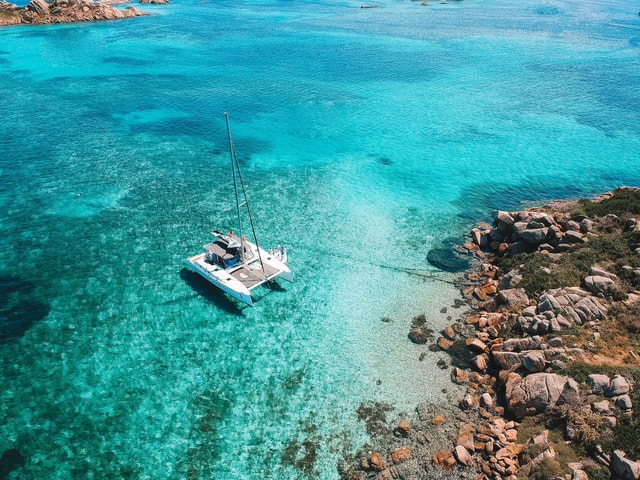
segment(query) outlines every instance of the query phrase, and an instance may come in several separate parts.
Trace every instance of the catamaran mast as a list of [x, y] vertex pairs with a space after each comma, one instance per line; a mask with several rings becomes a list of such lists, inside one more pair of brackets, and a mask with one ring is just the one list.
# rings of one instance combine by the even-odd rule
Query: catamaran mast
[[[234, 145], [231, 134], [228, 112], [224, 112], [227, 128], [230, 152], [233, 174], [234, 189], [237, 209], [237, 218], [240, 237], [240, 248], [242, 263], [246, 263], [244, 242], [245, 238], [242, 231], [241, 210], [242, 205], [246, 207], [249, 220], [260, 264], [264, 278], [267, 278], [262, 259], [253, 221], [246, 194], [246, 191], [242, 177]], [[240, 185], [244, 202], [242, 204], [239, 192], [238, 185]]]
[[237, 214], [237, 223], [241, 245], [241, 252], [242, 262], [245, 263], [244, 246], [244, 237], [242, 229], [240, 195], [239, 197], [238, 182], [237, 159], [234, 145], [231, 134], [229, 116], [227, 112], [224, 112], [227, 127], [228, 139], [233, 178], [234, 190]]

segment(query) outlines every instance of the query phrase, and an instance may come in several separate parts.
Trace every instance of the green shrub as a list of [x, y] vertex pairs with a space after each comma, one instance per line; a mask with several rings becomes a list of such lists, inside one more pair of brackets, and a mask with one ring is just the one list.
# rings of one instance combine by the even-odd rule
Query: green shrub
[[589, 216], [604, 216], [610, 214], [614, 214], [618, 216], [622, 216], [626, 213], [636, 214], [640, 214], [640, 191], [634, 189], [621, 188], [614, 190], [612, 197], [598, 203], [588, 200], [583, 200], [579, 201], [579, 205], [580, 211]]
[[587, 450], [598, 441], [602, 441], [608, 432], [604, 432], [604, 418], [600, 415], [591, 411], [589, 406], [577, 408], [567, 405], [563, 405], [558, 408], [559, 417], [565, 422], [565, 434], [569, 440], [576, 442], [584, 446]]
[[523, 279], [518, 286], [525, 289], [529, 296], [539, 296], [543, 291], [563, 287], [580, 286], [582, 281], [589, 273], [592, 266], [597, 265], [609, 270], [621, 278], [620, 287], [610, 295], [615, 300], [623, 299], [630, 290], [640, 288], [640, 276], [632, 270], [622, 268], [627, 265], [636, 268], [640, 268], [640, 256], [633, 251], [632, 247], [640, 243], [640, 232], [627, 232], [623, 234], [616, 232], [614, 233], [601, 233], [586, 243], [576, 246], [571, 250], [563, 255], [556, 261], [547, 255], [536, 253], [520, 254], [513, 257], [500, 259], [499, 265], [505, 273], [517, 267], [523, 275]]
[[532, 469], [529, 475], [529, 479], [534, 480], [547, 480], [551, 479], [555, 477], [561, 476], [565, 473], [561, 465], [556, 461], [552, 459], [546, 458], [537, 465]]
[[640, 422], [635, 414], [634, 416], [623, 415], [618, 417], [618, 423], [613, 429], [612, 436], [605, 438], [600, 443], [605, 452], [610, 452], [616, 449], [624, 451], [629, 458], [640, 458]]
[[627, 306], [625, 305], [619, 305], [614, 313], [616, 318], [627, 331], [633, 334], [640, 334], [640, 303], [634, 303]]
[[581, 384], [586, 384], [589, 375], [594, 374], [603, 374], [611, 377], [620, 372], [615, 367], [611, 367], [604, 365], [597, 365], [576, 361], [560, 372], [564, 375], [568, 375]]
[[[558, 271], [557, 266], [549, 256], [539, 253], [531, 253], [527, 254], [520, 254], [510, 258], [502, 258], [499, 263], [500, 268], [506, 272], [518, 267], [524, 279], [517, 286], [523, 288], [529, 296], [539, 296], [543, 291], [564, 286], [574, 286], [579, 285], [580, 278], [572, 268], [567, 268], [568, 271]], [[551, 274], [544, 270], [550, 270]]]
[[526, 444], [519, 456], [519, 461], [521, 465], [526, 465], [547, 449], [549, 445], [537, 444]]
[[585, 463], [583, 470], [587, 475], [589, 480], [609, 480], [611, 476], [609, 469], [601, 466], [595, 463]]

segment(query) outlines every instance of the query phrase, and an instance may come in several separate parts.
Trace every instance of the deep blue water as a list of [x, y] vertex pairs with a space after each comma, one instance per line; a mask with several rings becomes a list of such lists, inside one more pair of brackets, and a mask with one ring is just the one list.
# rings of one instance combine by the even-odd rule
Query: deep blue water
[[[361, 401], [393, 402], [399, 415], [421, 402], [451, 402], [441, 389], [454, 390], [446, 374], [435, 366], [442, 355], [410, 343], [406, 337], [413, 316], [425, 313], [434, 329], [443, 328], [461, 313], [450, 307], [459, 294], [450, 283], [458, 274], [441, 271], [428, 262], [429, 252], [447, 245], [495, 208], [512, 209], [553, 198], [579, 198], [624, 185], [640, 185], [640, 15], [626, 1], [550, 1], [525, 3], [471, 0], [446, 4], [382, 0], [378, 9], [361, 9], [358, 2], [231, 1], [221, 2], [174, 0], [167, 6], [144, 6], [153, 16], [98, 24], [5, 28], [0, 31], [0, 417], [0, 453], [16, 447], [26, 460], [9, 478], [34, 479], [102, 478], [335, 479], [337, 459], [368, 441], [355, 410]], [[287, 244], [296, 283], [259, 291], [255, 308], [242, 308], [184, 269], [183, 259], [200, 251], [212, 228], [229, 228], [234, 219], [223, 112], [228, 110], [262, 244]], [[311, 452], [316, 447], [317, 459], [303, 468], [298, 460]]]

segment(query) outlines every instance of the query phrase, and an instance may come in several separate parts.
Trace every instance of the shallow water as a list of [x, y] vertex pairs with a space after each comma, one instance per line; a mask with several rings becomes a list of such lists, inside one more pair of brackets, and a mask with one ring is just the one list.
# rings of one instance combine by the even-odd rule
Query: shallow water
[[[337, 478], [337, 459], [368, 441], [355, 409], [363, 400], [393, 403], [399, 416], [420, 402], [445, 403], [454, 388], [436, 363], [443, 355], [412, 344], [406, 339], [412, 317], [424, 312], [436, 331], [456, 319], [454, 273], [439, 271], [426, 258], [496, 208], [516, 209], [526, 202], [591, 195], [623, 184], [640, 186], [640, 16], [625, 2], [534, 2], [523, 5], [471, 0], [421, 7], [418, 2], [384, 1], [374, 10], [351, 3], [260, 1], [210, 3], [175, 0], [169, 6], [144, 6], [154, 16], [99, 24], [7, 28], [0, 30], [0, 298], [0, 452], [16, 447], [26, 460], [9, 478], [217, 478]], [[258, 291], [256, 307], [244, 309], [185, 270], [183, 259], [199, 251], [213, 229], [234, 226], [223, 111], [229, 114], [262, 245], [287, 244], [296, 282]]]

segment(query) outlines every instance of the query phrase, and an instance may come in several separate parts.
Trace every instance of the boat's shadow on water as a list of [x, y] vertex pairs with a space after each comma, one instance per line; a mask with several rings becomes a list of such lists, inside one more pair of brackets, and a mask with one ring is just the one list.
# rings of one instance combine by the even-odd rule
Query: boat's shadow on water
[[241, 306], [229, 298], [220, 290], [209, 283], [196, 273], [184, 267], [180, 272], [180, 276], [183, 281], [192, 288], [197, 295], [201, 296], [216, 307], [229, 314], [239, 316], [244, 315], [243, 310], [250, 307]]

